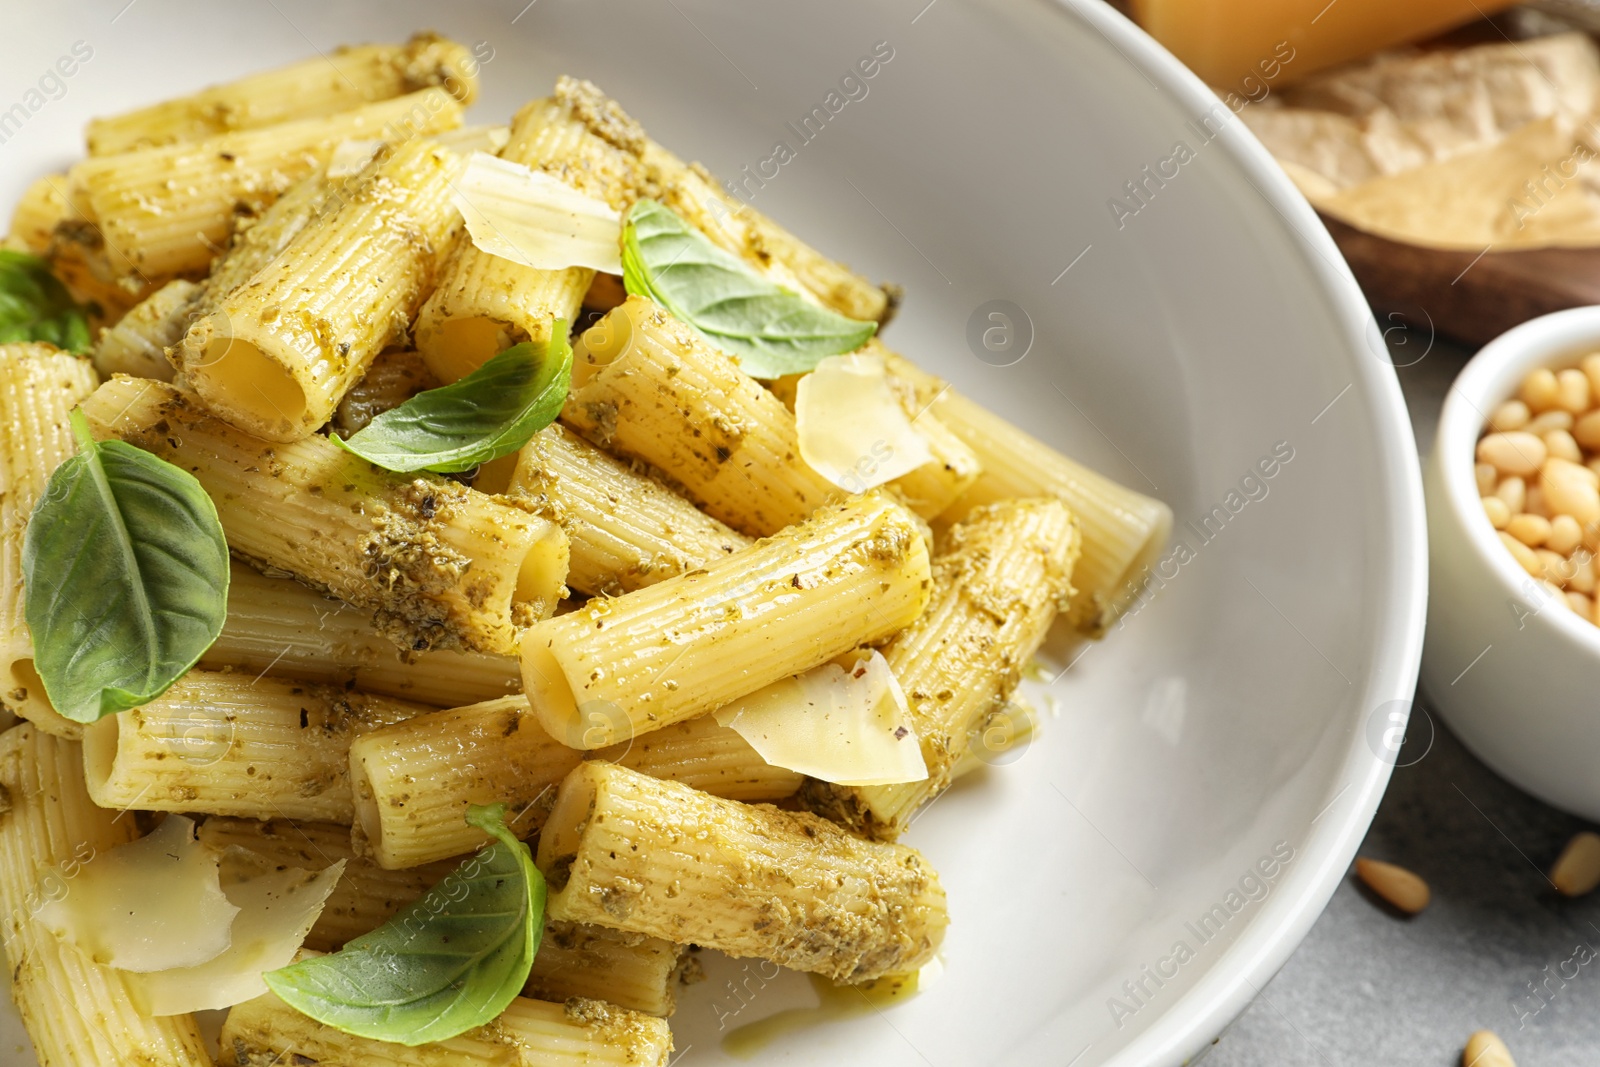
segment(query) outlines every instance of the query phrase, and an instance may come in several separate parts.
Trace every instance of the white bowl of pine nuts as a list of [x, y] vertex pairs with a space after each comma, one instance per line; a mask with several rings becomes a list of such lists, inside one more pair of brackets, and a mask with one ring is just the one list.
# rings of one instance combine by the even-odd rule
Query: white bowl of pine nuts
[[1430, 594], [1421, 686], [1468, 748], [1508, 780], [1559, 808], [1600, 820], [1600, 638], [1600, 588], [1600, 306], [1554, 313], [1521, 325], [1487, 345], [1462, 371], [1446, 400], [1425, 477], [1430, 545]]

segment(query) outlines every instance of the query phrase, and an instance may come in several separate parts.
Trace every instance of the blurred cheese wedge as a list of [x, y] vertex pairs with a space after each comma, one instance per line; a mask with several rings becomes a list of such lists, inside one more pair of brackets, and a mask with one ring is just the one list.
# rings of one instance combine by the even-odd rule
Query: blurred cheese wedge
[[1153, 0], [1131, 0], [1136, 21], [1209, 84], [1223, 89], [1250, 92], [1246, 79], [1286, 84], [1320, 70], [1357, 59], [1379, 50], [1422, 39], [1512, 6], [1515, 0], [1155, 0]]

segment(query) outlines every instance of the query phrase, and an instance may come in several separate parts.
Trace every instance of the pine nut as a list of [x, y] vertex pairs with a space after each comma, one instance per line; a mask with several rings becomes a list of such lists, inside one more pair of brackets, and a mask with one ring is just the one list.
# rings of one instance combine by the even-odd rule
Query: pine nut
[[1581, 466], [1558, 458], [1547, 460], [1542, 469], [1539, 484], [1543, 500], [1553, 513], [1572, 515], [1581, 525], [1600, 524], [1600, 491], [1590, 479], [1594, 473]]
[[1491, 495], [1482, 497], [1482, 503], [1485, 513], [1493, 527], [1498, 530], [1504, 530], [1511, 517], [1510, 509], [1503, 500], [1496, 496]]
[[1573, 835], [1551, 868], [1550, 878], [1560, 893], [1569, 897], [1584, 896], [1600, 886], [1600, 836], [1586, 830]]
[[1503, 1041], [1492, 1031], [1480, 1030], [1470, 1036], [1464, 1048], [1462, 1056], [1462, 1067], [1517, 1067]]
[[1600, 451], [1600, 410], [1589, 412], [1576, 420], [1571, 432], [1579, 445], [1592, 451]]
[[1495, 490], [1495, 494], [1505, 501], [1512, 513], [1517, 513], [1523, 511], [1526, 505], [1526, 482], [1520, 477], [1513, 476], [1505, 479], [1499, 483]]
[[1573, 613], [1586, 620], [1591, 619], [1594, 613], [1594, 604], [1590, 597], [1580, 592], [1569, 591], [1565, 593], [1565, 601]]
[[1554, 517], [1554, 512], [1548, 507], [1543, 491], [1536, 483], [1527, 490], [1525, 502], [1525, 510], [1532, 514], [1548, 519]]
[[1425, 881], [1411, 871], [1395, 865], [1358, 856], [1355, 862], [1356, 874], [1376, 895], [1408, 915], [1415, 915], [1426, 907], [1430, 899], [1430, 891]]
[[1550, 520], [1551, 531], [1545, 542], [1545, 547], [1564, 556], [1569, 556], [1582, 544], [1582, 526], [1569, 515], [1561, 514]]
[[1519, 565], [1530, 575], [1536, 578], [1543, 577], [1543, 564], [1533, 550], [1506, 532], [1500, 531], [1497, 535]]
[[1541, 579], [1538, 583], [1545, 593], [1544, 602], [1562, 609], [1571, 609], [1562, 589], [1549, 581]]
[[1596, 593], [1597, 576], [1594, 555], [1585, 551], [1572, 557], [1573, 571], [1572, 576], [1568, 581], [1568, 589], [1592, 596]]
[[[1498, 481], [1498, 473], [1492, 465], [1485, 463], [1476, 463], [1474, 469], [1476, 481], [1480, 496], [1488, 496], [1493, 494]], [[1590, 462], [1600, 462], [1599, 460]]]
[[1555, 429], [1542, 435], [1549, 456], [1561, 458], [1575, 464], [1582, 464], [1584, 457], [1581, 449], [1571, 433], [1563, 429]]
[[1556, 409], [1544, 412], [1530, 420], [1528, 424], [1523, 427], [1524, 431], [1540, 436], [1549, 431], [1560, 429], [1570, 431], [1575, 424], [1573, 415], [1565, 410]]
[[1586, 460], [1585, 464], [1586, 468], [1596, 473], [1597, 477], [1600, 477], [1600, 456]]
[[1541, 469], [1547, 459], [1547, 447], [1542, 439], [1527, 431], [1511, 431], [1487, 435], [1478, 444], [1477, 459], [1490, 464], [1505, 475], [1528, 476]]
[[1505, 531], [1531, 548], [1537, 548], [1545, 544], [1552, 531], [1552, 523], [1540, 516], [1524, 513], [1512, 517], [1504, 527]]
[[1560, 370], [1556, 375], [1558, 390], [1558, 407], [1574, 415], [1581, 414], [1589, 408], [1591, 400], [1590, 384], [1584, 372], [1575, 368]]
[[1600, 396], [1600, 352], [1585, 357], [1579, 363], [1580, 368], [1590, 380], [1591, 388], [1595, 395]]
[[1520, 400], [1514, 399], [1501, 404], [1490, 417], [1488, 425], [1492, 432], [1502, 432], [1521, 429], [1526, 426], [1532, 415], [1527, 405]]
[[1551, 370], [1541, 368], [1530, 373], [1524, 380], [1519, 391], [1519, 396], [1533, 412], [1540, 413], [1558, 406], [1560, 391], [1556, 376]]

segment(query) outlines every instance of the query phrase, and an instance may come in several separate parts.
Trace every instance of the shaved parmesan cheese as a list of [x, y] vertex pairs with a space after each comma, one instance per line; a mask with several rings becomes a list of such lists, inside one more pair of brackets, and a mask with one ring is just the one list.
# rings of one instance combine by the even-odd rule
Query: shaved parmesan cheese
[[221, 883], [229, 901], [239, 910], [231, 928], [231, 944], [223, 953], [200, 965], [126, 976], [137, 1007], [148, 1015], [163, 1016], [229, 1007], [268, 992], [262, 974], [290, 964], [343, 873], [345, 860], [316, 873], [293, 867], [279, 868], [247, 849], [232, 845], [224, 852], [221, 862]]
[[732, 728], [770, 764], [803, 773], [823, 781], [856, 786], [883, 785], [924, 780], [928, 777], [919, 739], [912, 728], [905, 698], [883, 655], [873, 650], [848, 669], [832, 662], [768, 686], [714, 712], [719, 724]]
[[509, 128], [504, 125], [475, 125], [442, 132], [432, 135], [431, 140], [443, 147], [463, 157], [478, 151], [494, 154], [499, 152], [509, 141]]
[[340, 179], [352, 176], [360, 172], [386, 143], [382, 140], [370, 139], [346, 139], [338, 144], [331, 154], [327, 165], [326, 176], [330, 179]]
[[620, 275], [621, 216], [604, 202], [581, 193], [551, 175], [477, 151], [470, 156], [454, 201], [463, 215], [473, 244], [481, 251], [536, 269], [549, 270], [583, 267]]
[[807, 464], [832, 483], [852, 493], [864, 492], [901, 476], [933, 460], [927, 441], [914, 427], [890, 385], [882, 355], [856, 353], [825, 358], [798, 382], [794, 409], [801, 456]]
[[220, 886], [218, 855], [195, 840], [195, 824], [185, 816], [171, 815], [151, 834], [97, 855], [82, 865], [74, 877], [64, 880], [65, 891], [39, 908], [38, 919], [57, 936], [78, 946], [96, 961], [136, 973], [197, 965], [218, 956], [230, 947], [230, 927], [239, 911]]

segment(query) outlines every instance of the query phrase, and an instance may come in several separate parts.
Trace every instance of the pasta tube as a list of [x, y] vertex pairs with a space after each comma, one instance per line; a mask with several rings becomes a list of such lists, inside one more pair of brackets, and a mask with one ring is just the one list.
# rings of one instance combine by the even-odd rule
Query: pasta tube
[[388, 44], [343, 47], [300, 63], [252, 75], [179, 98], [105, 118], [90, 120], [86, 137], [89, 154], [96, 156], [185, 142], [302, 119], [322, 117], [432, 87], [445, 88], [464, 105], [470, 105], [477, 95], [477, 64], [465, 46], [432, 33], [418, 33], [402, 45]]
[[186, 328], [189, 311], [202, 291], [202, 287], [183, 279], [174, 279], [129, 310], [117, 323], [102, 333], [93, 352], [94, 365], [106, 378], [116, 373], [171, 382], [175, 370], [166, 357], [166, 349], [177, 344]]
[[757, 957], [842, 982], [861, 983], [892, 973], [914, 971], [934, 957], [949, 921], [940, 879], [920, 853], [908, 847], [863, 840], [816, 816], [725, 800], [602, 762], [589, 761], [566, 778], [540, 840], [537, 861], [551, 886], [546, 913], [560, 920], [600, 923], [674, 941], [712, 947], [737, 957]]
[[228, 295], [189, 329], [175, 355], [190, 385], [216, 414], [251, 434], [270, 440], [293, 442], [325, 425], [338, 403], [382, 348], [402, 337], [433, 272], [435, 258], [458, 219], [449, 187], [458, 157], [420, 138], [401, 146], [346, 185], [336, 209], [302, 230], [273, 262]]
[[347, 139], [378, 139], [395, 144], [460, 125], [462, 107], [447, 91], [434, 88], [320, 118], [306, 119], [157, 148], [95, 157], [76, 164], [69, 173], [69, 197], [86, 204], [96, 236], [113, 256], [110, 267], [118, 277], [154, 281], [204, 270], [226, 238], [239, 211], [258, 213], [296, 182], [326, 163], [336, 146]]
[[0, 734], [0, 795], [7, 801], [0, 815], [0, 892], [11, 993], [30, 1036], [41, 1067], [75, 1067], [134, 1063], [178, 1067], [210, 1067], [211, 1061], [192, 1015], [152, 1017], [139, 1013], [122, 972], [100, 964], [44, 927], [36, 918], [40, 905], [72, 890], [70, 879], [81, 864], [138, 836], [133, 821], [94, 805], [85, 791], [82, 758], [76, 743], [53, 737], [25, 724]]
[[494, 1022], [446, 1041], [412, 1047], [349, 1035], [305, 1016], [270, 993], [232, 1008], [222, 1028], [219, 1067], [246, 1067], [303, 1062], [341, 1067], [500, 1067], [511, 1064], [545, 1067], [666, 1067], [673, 1043], [665, 1021], [594, 1000], [575, 998], [562, 1005], [517, 997]]
[[739, 733], [718, 723], [709, 713], [590, 754], [592, 758], [605, 761], [654, 777], [676, 781], [715, 796], [748, 802], [782, 800], [797, 792], [806, 779], [803, 774], [767, 763]]
[[1163, 550], [1173, 524], [1170, 506], [1127, 488], [1079, 464], [953, 390], [900, 357], [890, 355], [890, 373], [914, 384], [917, 394], [939, 420], [976, 453], [983, 470], [981, 477], [939, 518], [946, 523], [960, 520], [975, 508], [1006, 499], [1048, 496], [1062, 499], [1078, 519], [1082, 532], [1082, 555], [1074, 569], [1073, 583], [1077, 590], [1066, 616], [1073, 627], [1091, 636], [1100, 636], [1138, 596], [1144, 572]]
[[50, 251], [57, 225], [71, 214], [66, 198], [67, 178], [65, 174], [50, 174], [37, 179], [28, 186], [13, 211], [8, 237], [13, 246], [37, 255], [45, 255]]
[[538, 433], [520, 452], [508, 492], [526, 494], [544, 511], [553, 514], [570, 541], [569, 586], [584, 593], [613, 595], [641, 588], [707, 564], [748, 546], [749, 539], [705, 514], [659, 482], [593, 446], [557, 423]]
[[201, 666], [215, 669], [232, 668], [253, 676], [264, 674], [336, 685], [440, 707], [457, 706], [463, 700], [483, 700], [521, 691], [518, 661], [510, 656], [445, 649], [409, 653], [373, 629], [370, 615], [338, 599], [327, 597], [292, 579], [267, 577], [245, 564], [232, 565], [226, 620], [221, 634], [201, 659]]
[[69, 412], [95, 389], [98, 377], [89, 362], [39, 342], [0, 345], [0, 452], [0, 670], [0, 704], [48, 733], [71, 737], [81, 735], [81, 726], [60, 716], [51, 705], [33, 663], [33, 647], [26, 620], [22, 560], [24, 535], [30, 516], [55, 468], [77, 450], [68, 420]]
[[487, 834], [464, 821], [471, 804], [506, 803], [511, 827], [520, 836], [529, 836], [542, 824], [556, 786], [583, 756], [550, 737], [536, 722], [526, 699], [519, 695], [434, 713], [362, 733], [349, 747], [349, 764], [362, 847], [384, 868], [405, 868], [472, 851], [491, 840]]
[[191, 470], [215, 503], [231, 549], [239, 556], [284, 571], [373, 613], [380, 630], [415, 651], [438, 647], [505, 653], [515, 649], [513, 619], [521, 626], [551, 613], [562, 592], [567, 560], [566, 538], [557, 526], [506, 502], [432, 475], [401, 476], [382, 471], [317, 435], [290, 444], [274, 444], [251, 436], [206, 413], [193, 398], [168, 384], [119, 376], [106, 383], [82, 405], [96, 435], [118, 437]]
[[521, 639], [524, 690], [551, 736], [574, 748], [595, 749], [693, 717], [854, 648], [886, 638], [917, 618], [928, 600], [928, 553], [914, 515], [876, 492], [821, 510], [814, 518], [695, 571], [616, 598], [596, 598], [578, 610], [531, 627]]
[[[482, 251], [464, 238], [454, 249], [437, 286], [417, 317], [416, 343], [434, 374], [444, 383], [457, 380], [506, 348], [526, 340], [547, 341], [552, 320], [574, 321], [596, 272], [579, 266], [555, 271], [535, 269]], [[549, 174], [623, 212], [631, 203], [641, 179], [637, 159], [630, 152], [640, 135], [626, 115], [601, 113], [559, 88], [556, 97], [528, 103], [514, 118], [508, 142], [499, 157]]]
[[793, 416], [780, 400], [738, 369], [737, 363], [645, 298], [632, 297], [583, 334], [575, 346], [571, 394], [561, 414], [564, 422], [598, 446], [651, 464], [673, 479], [702, 510], [743, 533], [763, 537], [802, 520], [840, 491], [801, 460]]
[[[346, 863], [343, 876], [325, 904], [304, 945], [315, 951], [333, 951], [353, 938], [373, 930], [448, 876], [458, 865], [457, 861], [443, 861], [403, 870], [388, 870], [353, 852], [349, 827], [325, 823], [296, 823], [280, 819], [266, 822], [212, 817], [200, 825], [199, 839], [212, 847], [242, 846], [278, 865], [317, 871], [343, 859]], [[590, 925], [546, 922], [541, 945], [523, 992], [525, 996], [558, 1002], [577, 996], [603, 999], [620, 1007], [660, 1016], [670, 1015], [674, 1009], [676, 981], [682, 950], [671, 942]]]
[[980, 508], [949, 530], [932, 565], [934, 595], [926, 612], [884, 647], [883, 654], [906, 696], [929, 775], [926, 780], [896, 785], [845, 786], [809, 781], [803, 794], [812, 809], [869, 836], [893, 841], [906, 827], [918, 808], [947, 788], [971, 737], [1003, 706], [1019, 682], [1021, 671], [1044, 639], [1058, 611], [1072, 593], [1070, 582], [1080, 548], [1080, 535], [1073, 515], [1057, 500], [1006, 501]]
[[351, 823], [353, 816], [347, 749], [356, 731], [398, 721], [426, 710], [417, 705], [336, 688], [222, 672], [192, 670], [154, 703], [99, 720], [84, 731], [84, 759], [90, 796], [103, 807], [218, 814], [262, 818], [278, 817]]

